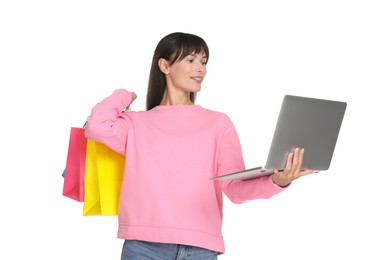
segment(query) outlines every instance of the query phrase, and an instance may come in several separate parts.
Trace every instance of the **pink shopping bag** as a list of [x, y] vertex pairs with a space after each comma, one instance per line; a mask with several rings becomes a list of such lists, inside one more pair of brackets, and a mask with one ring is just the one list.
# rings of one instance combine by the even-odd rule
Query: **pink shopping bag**
[[84, 180], [85, 172], [86, 150], [87, 139], [85, 136], [83, 128], [71, 127], [67, 158], [66, 162], [66, 166], [64, 174], [63, 195], [70, 198], [80, 202], [84, 202]]

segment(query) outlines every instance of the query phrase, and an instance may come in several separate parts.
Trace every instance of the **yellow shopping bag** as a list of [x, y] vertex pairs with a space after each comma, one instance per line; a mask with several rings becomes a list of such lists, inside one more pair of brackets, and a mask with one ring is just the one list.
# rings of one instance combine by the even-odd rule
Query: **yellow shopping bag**
[[117, 215], [118, 209], [118, 204], [123, 177], [125, 157], [109, 148], [105, 145], [88, 139], [87, 142], [85, 169], [84, 192], [84, 201], [83, 216], [100, 215]]

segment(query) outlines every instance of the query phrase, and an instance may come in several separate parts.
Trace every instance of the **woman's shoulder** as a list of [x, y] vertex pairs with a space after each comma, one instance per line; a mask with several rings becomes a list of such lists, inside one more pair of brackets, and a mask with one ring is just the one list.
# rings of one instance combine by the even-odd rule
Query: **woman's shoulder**
[[208, 113], [209, 113], [218, 117], [225, 118], [229, 118], [229, 117], [226, 113], [219, 110], [214, 109], [210, 108], [201, 107], [202, 109]]
[[219, 110], [212, 109], [208, 108], [203, 108], [203, 109], [205, 112], [206, 113], [215, 120], [216, 123], [223, 125], [231, 125], [233, 124], [231, 119], [228, 114]]
[[177, 119], [184, 118], [191, 118], [196, 121], [197, 120], [202, 120], [212, 121], [219, 124], [232, 124], [230, 117], [225, 113], [221, 111], [209, 108], [204, 107], [200, 105], [188, 105], [186, 106], [158, 106], [150, 110], [129, 111], [124, 113], [125, 117], [136, 119], [154, 119], [162, 117], [166, 119], [168, 117], [173, 117]]

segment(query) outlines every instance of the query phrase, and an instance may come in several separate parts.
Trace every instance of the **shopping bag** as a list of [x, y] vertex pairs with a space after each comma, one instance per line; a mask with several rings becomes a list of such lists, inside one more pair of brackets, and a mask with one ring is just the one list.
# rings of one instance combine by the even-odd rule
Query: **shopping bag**
[[86, 150], [87, 139], [85, 136], [83, 128], [71, 127], [68, 149], [66, 164], [65, 170], [63, 174], [64, 179], [63, 186], [63, 195], [70, 198], [80, 202], [84, 201], [84, 181]]
[[124, 169], [125, 157], [122, 155], [114, 151], [105, 145], [88, 139], [87, 141], [86, 158], [85, 175], [84, 184], [85, 192], [83, 212], [83, 216], [102, 215], [117, 215], [119, 198], [122, 182]]

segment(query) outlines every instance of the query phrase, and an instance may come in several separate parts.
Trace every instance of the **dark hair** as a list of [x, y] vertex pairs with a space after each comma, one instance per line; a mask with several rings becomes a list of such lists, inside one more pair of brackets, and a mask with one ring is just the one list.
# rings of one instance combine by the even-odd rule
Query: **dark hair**
[[[166, 86], [166, 81], [165, 74], [160, 69], [157, 62], [162, 58], [168, 61], [170, 65], [185, 58], [188, 55], [204, 52], [207, 60], [209, 56], [209, 50], [207, 44], [201, 37], [187, 33], [176, 32], [168, 35], [161, 39], [156, 48], [154, 54], [151, 66], [147, 93], [146, 110], [150, 110], [156, 106], [160, 105]], [[196, 93], [190, 92], [190, 100], [195, 103]]]

